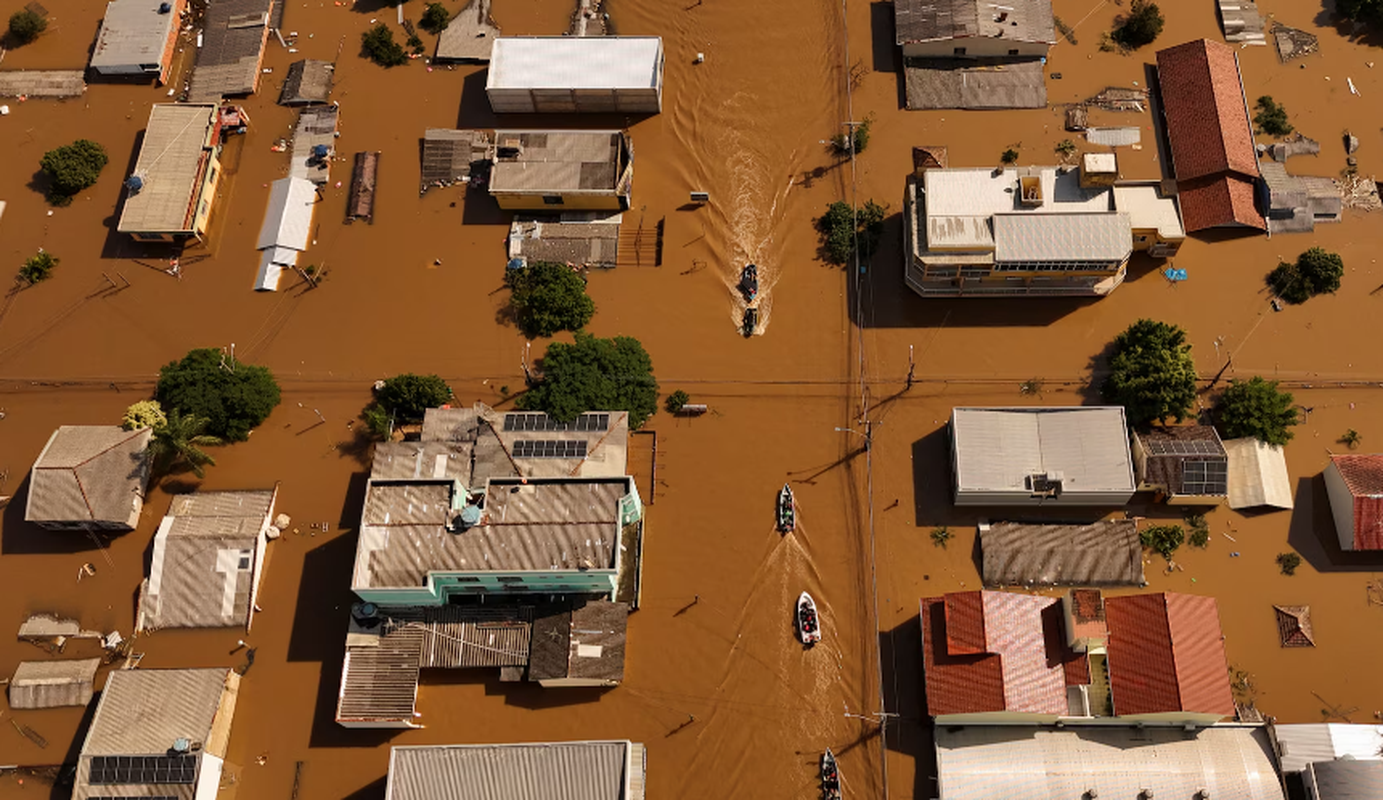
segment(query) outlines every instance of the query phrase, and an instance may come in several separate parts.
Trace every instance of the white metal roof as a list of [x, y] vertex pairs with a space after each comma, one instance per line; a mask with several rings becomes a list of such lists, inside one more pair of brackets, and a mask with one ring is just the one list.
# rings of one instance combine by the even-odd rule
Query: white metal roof
[[661, 88], [662, 41], [660, 37], [605, 36], [593, 37], [535, 36], [531, 37], [500, 37], [493, 41], [486, 89], [506, 88], [533, 89], [638, 89]]
[[1251, 436], [1222, 442], [1228, 458], [1228, 497], [1230, 508], [1239, 509], [1267, 506], [1285, 509], [1293, 509], [1294, 501], [1283, 449], [1257, 440]]
[[1284, 772], [1300, 772], [1309, 763], [1328, 761], [1347, 756], [1362, 760], [1376, 760], [1380, 758], [1379, 752], [1383, 745], [1383, 725], [1328, 723], [1290, 724], [1277, 725], [1274, 729], [1281, 753], [1281, 766]]
[[218, 107], [213, 104], [155, 104], [152, 108], [134, 174], [143, 181], [142, 189], [127, 196], [118, 227], [121, 232], [177, 233], [190, 230], [192, 214], [200, 183], [204, 153], [212, 144], [210, 138]]
[[1072, 261], [1121, 261], [1131, 253], [1132, 246], [1130, 221], [1127, 215], [1110, 212], [1098, 214], [1048, 214], [1044, 215], [1000, 214], [994, 216], [993, 223], [996, 262], [1038, 261], [1043, 262]]
[[1124, 408], [1116, 406], [1064, 407], [953, 408], [952, 433], [956, 454], [957, 488], [972, 491], [1028, 491], [1027, 479], [1033, 474], [1060, 472], [1065, 492], [1133, 492], [1135, 487]]
[[1114, 187], [1114, 206], [1117, 211], [1128, 214], [1133, 229], [1156, 229], [1160, 237], [1170, 240], [1183, 239], [1185, 236], [1176, 199], [1171, 195], [1164, 195], [1155, 183], [1134, 185], [1118, 185]]
[[159, 13], [163, 0], [114, 0], [108, 4], [89, 65], [95, 69], [150, 65], [161, 65], [164, 51], [173, 28], [179, 21], [179, 15], [173, 12]]
[[939, 795], [947, 800], [1051, 800], [1055, 798], [1134, 798], [1149, 789], [1156, 798], [1190, 798], [1203, 789], [1209, 797], [1242, 800], [1283, 800], [1284, 795], [1274, 766], [1266, 733], [1259, 727], [1215, 726], [1188, 733], [1177, 727], [1070, 726], [1055, 730], [1024, 726], [936, 726]]
[[301, 251], [307, 248], [314, 209], [315, 186], [311, 181], [301, 178], [287, 177], [274, 181], [271, 185], [271, 193], [256, 247], [261, 250], [272, 247], [287, 248]]
[[630, 768], [642, 770], [642, 764], [631, 764], [631, 742], [623, 741], [528, 744], [425, 746], [393, 747], [385, 796], [386, 800], [545, 800], [626, 800]]

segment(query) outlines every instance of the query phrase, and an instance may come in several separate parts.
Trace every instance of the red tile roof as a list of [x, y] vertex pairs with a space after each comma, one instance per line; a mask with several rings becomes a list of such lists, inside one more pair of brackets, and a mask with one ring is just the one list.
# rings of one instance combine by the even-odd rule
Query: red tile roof
[[1216, 227], [1244, 226], [1261, 230], [1266, 229], [1265, 220], [1255, 206], [1254, 182], [1235, 173], [1178, 182], [1178, 201], [1181, 207], [1184, 229], [1189, 233]]
[[1158, 51], [1156, 55], [1163, 110], [1177, 179], [1184, 181], [1225, 172], [1237, 172], [1250, 177], [1258, 177], [1259, 170], [1235, 52], [1224, 44], [1208, 40], [1199, 40]]
[[1227, 716], [1235, 713], [1217, 608], [1214, 598], [1172, 593], [1107, 598], [1105, 604], [1109, 630], [1108, 659], [1114, 713], [1121, 716], [1182, 711]]
[[1340, 455], [1331, 457], [1333, 463], [1354, 499], [1354, 550], [1383, 550], [1383, 454], [1366, 455]]
[[[1075, 655], [1066, 649], [1061, 630], [1061, 606], [1057, 599], [1002, 592], [976, 591], [925, 599], [921, 602], [924, 666], [928, 712], [932, 716], [1003, 711], [1065, 716], [1068, 709], [1065, 688], [1070, 680], [1088, 679], [1088, 670], [1082, 671]], [[965, 626], [952, 631], [953, 623]]]

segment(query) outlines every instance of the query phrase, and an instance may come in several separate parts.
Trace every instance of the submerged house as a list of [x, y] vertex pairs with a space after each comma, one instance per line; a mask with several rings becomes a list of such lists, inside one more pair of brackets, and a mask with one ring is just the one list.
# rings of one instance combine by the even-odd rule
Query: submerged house
[[921, 600], [922, 643], [927, 711], [939, 726], [961, 725], [1125, 722], [1131, 725], [1211, 725], [1235, 714], [1217, 609], [1213, 598], [1170, 593], [1103, 598], [1098, 590], [1077, 588], [1060, 599], [996, 591], [959, 592]]
[[1001, 5], [973, 0], [896, 0], [894, 7], [896, 42], [906, 58], [1044, 57], [1057, 40], [1050, 1], [1046, 0]]
[[982, 577], [985, 587], [1023, 586], [1146, 586], [1142, 548], [1135, 519], [1118, 519], [1082, 524], [1001, 522], [980, 524], [978, 529], [982, 561]]
[[646, 756], [644, 745], [625, 740], [510, 744], [398, 746], [391, 748], [389, 771], [384, 796], [385, 800], [476, 800], [498, 798], [514, 800], [645, 800]]
[[187, 0], [112, 0], [108, 5], [89, 62], [91, 72], [102, 77], [155, 76], [161, 84], [167, 82], [183, 16], [187, 11]]
[[1324, 479], [1341, 548], [1346, 551], [1372, 551], [1383, 550], [1383, 454], [1357, 455], [1334, 455], [1324, 473]]
[[118, 426], [63, 426], [53, 433], [32, 469], [24, 520], [49, 530], [82, 530], [131, 531], [137, 526], [150, 476], [151, 461], [148, 450], [152, 432], [147, 428], [127, 432]]
[[63, 707], [85, 707], [93, 697], [93, 683], [102, 659], [91, 658], [47, 661], [25, 661], [20, 663], [8, 684], [8, 700], [11, 709], [24, 710]]
[[112, 671], [108, 676], [79, 757], [72, 800], [100, 800], [119, 797], [169, 798], [213, 798], [219, 790], [241, 676], [228, 667], [203, 669], [137, 669]]
[[307, 249], [317, 201], [317, 189], [313, 182], [304, 178], [290, 176], [274, 181], [271, 185], [269, 200], [256, 245], [261, 254], [255, 285], [256, 291], [276, 291], [283, 272], [294, 269], [301, 253]]
[[1133, 454], [1140, 491], [1154, 491], [1172, 505], [1212, 505], [1224, 502], [1228, 493], [1228, 455], [1214, 427], [1203, 425], [1159, 426], [1133, 435]]
[[190, 80], [189, 99], [193, 103], [214, 102], [223, 98], [250, 95], [258, 90], [266, 47], [276, 4], [275, 0], [219, 0], [207, 5], [202, 28], [203, 41], [197, 51], [197, 60]]
[[950, 426], [955, 505], [1028, 506], [1123, 506], [1133, 497], [1135, 485], [1125, 414], [1122, 406], [1040, 407], [954, 408]]
[[1254, 202], [1260, 170], [1236, 53], [1225, 44], [1208, 40], [1197, 40], [1156, 52], [1161, 104], [1185, 229], [1189, 233], [1220, 227], [1266, 229], [1266, 221]]
[[1266, 161], [1259, 164], [1263, 180], [1262, 184], [1263, 206], [1267, 209], [1266, 222], [1269, 233], [1312, 232], [1317, 223], [1336, 223], [1343, 219], [1343, 195], [1340, 187], [1332, 178], [1312, 176], [1296, 176], [1288, 173], [1285, 165], [1276, 161]]
[[168, 242], [201, 239], [206, 234], [220, 179], [220, 113], [217, 104], [180, 104], [153, 104], [133, 174], [125, 181], [126, 195], [116, 230], [139, 241]]
[[271, 490], [206, 492], [175, 496], [154, 537], [152, 558], [148, 576], [141, 586], [136, 624], [136, 631], [152, 631], [167, 628], [238, 628], [250, 629], [263, 570], [267, 536], [277, 497], [277, 487]]
[[624, 131], [497, 131], [495, 135], [496, 154], [489, 178], [489, 192], [503, 209], [560, 211], [569, 210], [629, 210], [632, 187], [634, 156], [632, 142]]
[[1293, 492], [1282, 447], [1265, 443], [1253, 437], [1245, 437], [1222, 442], [1227, 455], [1228, 471], [1227, 501], [1232, 509], [1263, 508], [1292, 509], [1294, 504]]
[[664, 58], [662, 38], [654, 36], [502, 36], [493, 40], [485, 90], [494, 113], [660, 113], [662, 97]]
[[1004, 168], [931, 168], [908, 180], [904, 197], [905, 279], [907, 286], [924, 297], [1023, 295], [1070, 296], [1104, 296], [1122, 284], [1130, 256], [1138, 250], [1159, 258], [1174, 255], [1184, 238], [1176, 199], [1164, 194], [1155, 183], [1112, 183], [1118, 169], [1097, 154], [1088, 154], [1080, 168], [1050, 167]]
[[334, 65], [328, 61], [311, 59], [302, 59], [294, 62], [290, 65], [281, 89], [278, 104], [288, 106], [297, 106], [328, 102], [333, 84], [334, 72]]

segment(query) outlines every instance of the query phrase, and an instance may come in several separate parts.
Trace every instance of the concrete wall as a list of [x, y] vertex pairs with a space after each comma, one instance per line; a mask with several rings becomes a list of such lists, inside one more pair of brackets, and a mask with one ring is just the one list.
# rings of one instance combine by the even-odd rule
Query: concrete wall
[[[905, 43], [902, 47], [904, 56], [910, 58], [968, 58], [1013, 56], [1018, 57], [1039, 57], [1047, 55], [1049, 47], [1048, 43], [1034, 43], [1009, 40], [1001, 38], [975, 37], [971, 38], [912, 43]], [[957, 49], [963, 49], [964, 53], [958, 53]]]
[[1333, 461], [1324, 470], [1324, 477], [1332, 514], [1341, 548], [1346, 551], [1354, 550], [1354, 499]]

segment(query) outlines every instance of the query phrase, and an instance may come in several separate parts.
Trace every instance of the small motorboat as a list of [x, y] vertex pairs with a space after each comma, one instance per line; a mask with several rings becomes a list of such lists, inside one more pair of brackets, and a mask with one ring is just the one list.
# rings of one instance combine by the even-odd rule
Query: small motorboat
[[757, 309], [753, 307], [748, 307], [744, 313], [742, 327], [742, 334], [747, 338], [752, 337], [756, 331], [758, 318]]
[[835, 756], [828, 747], [821, 757], [820, 770], [820, 778], [823, 800], [841, 800], [842, 796], [840, 781]]
[[752, 302], [756, 299], [759, 286], [758, 282], [757, 269], [756, 264], [748, 264], [743, 268], [739, 287], [748, 302]]
[[795, 530], [795, 512], [794, 497], [789, 485], [785, 484], [778, 494], [777, 509], [777, 526], [779, 531], [786, 534]]
[[820, 641], [822, 637], [819, 618], [813, 598], [805, 590], [799, 597], [796, 608], [796, 622], [799, 637], [803, 644], [809, 647]]

